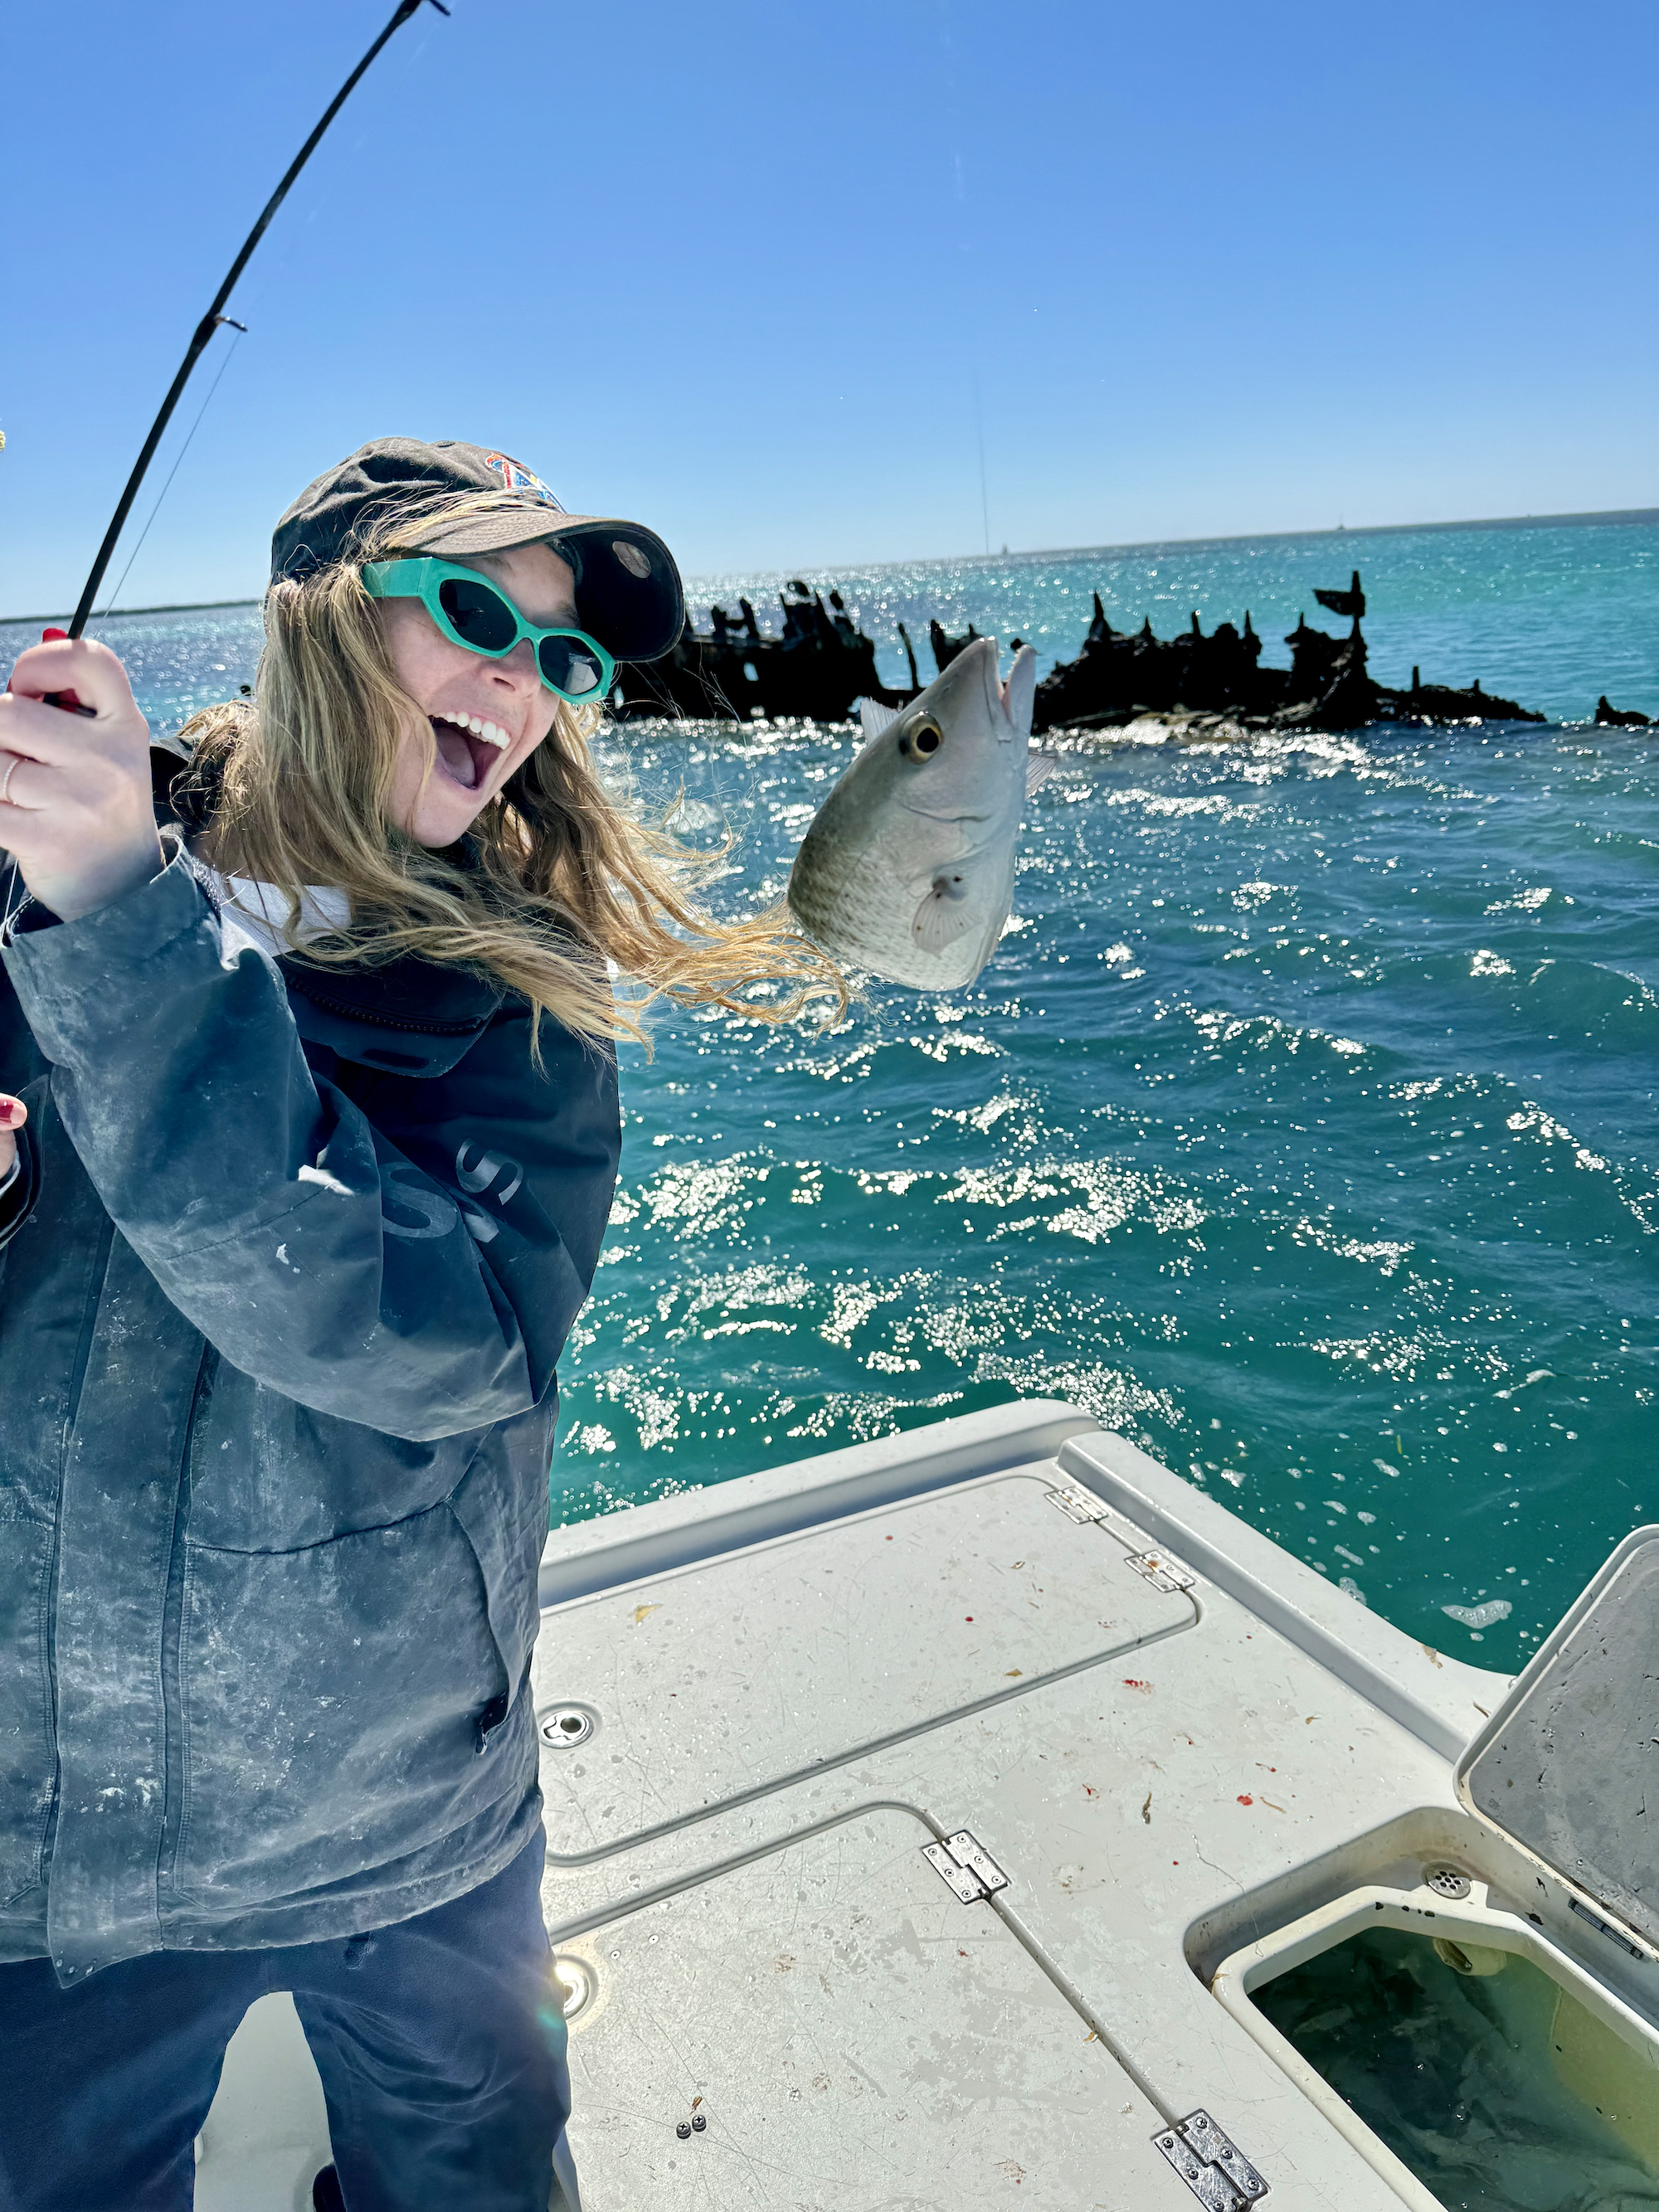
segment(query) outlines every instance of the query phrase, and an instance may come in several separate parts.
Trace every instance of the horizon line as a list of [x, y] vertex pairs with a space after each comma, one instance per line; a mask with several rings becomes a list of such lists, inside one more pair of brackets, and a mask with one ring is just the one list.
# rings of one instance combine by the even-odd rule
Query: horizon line
[[[1322, 538], [1351, 538], [1414, 532], [1539, 527], [1553, 525], [1659, 522], [1659, 507], [1386, 524], [1339, 525], [1295, 530], [1209, 533], [1189, 538], [1170, 538], [990, 553], [905, 556], [870, 564], [868, 572], [947, 562], [982, 565], [1001, 560], [1046, 560], [1096, 555], [1118, 555], [1178, 547]], [[142, 607], [108, 610], [88, 619], [97, 621], [188, 611], [209, 611], [260, 605], [263, 594], [213, 601], [170, 603]], [[64, 617], [61, 612], [0, 616], [0, 626], [39, 623], [51, 626]], [[801, 563], [797, 569], [852, 568], [854, 563]], [[774, 571], [701, 571], [705, 577], [744, 573], [784, 574], [781, 566]]]

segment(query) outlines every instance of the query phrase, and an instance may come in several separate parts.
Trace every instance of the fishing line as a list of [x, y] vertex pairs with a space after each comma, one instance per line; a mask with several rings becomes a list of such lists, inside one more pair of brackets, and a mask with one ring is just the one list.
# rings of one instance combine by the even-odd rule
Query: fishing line
[[[97, 592], [157, 447], [197, 362], [220, 326], [231, 319], [222, 313], [236, 283], [280, 205], [353, 89], [395, 32], [416, 14], [425, 0], [399, 0], [396, 10], [340, 88], [280, 181], [243, 244], [207, 311], [194, 331], [188, 349], [148, 435], [98, 552], [66, 633], [70, 638], [79, 638], [90, 615]], [[450, 12], [445, 0], [430, 2], [446, 17]]]
[[218, 371], [128, 561], [102, 611], [106, 617], [111, 614], [176, 475], [236, 350], [241, 335], [246, 335], [246, 325], [224, 319], [239, 334], [228, 349]]
[[989, 556], [988, 510], [982, 416], [978, 374], [975, 368], [971, 377], [981, 494], [981, 515], [985, 555]]
[[[154, 455], [197, 362], [220, 326], [229, 323], [241, 333], [246, 328], [222, 313], [234, 288], [285, 197], [354, 88], [394, 33], [417, 13], [426, 0], [399, 0], [394, 12], [335, 95], [270, 196], [223, 279], [208, 310], [196, 327], [184, 358], [147, 436], [100, 547], [66, 632], [48, 629], [46, 635], [80, 638], [91, 615], [95, 597]], [[0, 896], [0, 939], [5, 939], [28, 896], [26, 885], [21, 902], [15, 897], [22, 880], [15, 856], [12, 854], [4, 893]], [[46, 703], [75, 713], [89, 713], [70, 690], [45, 695]], [[431, 4], [447, 18], [451, 12], [446, 0], [431, 0]]]
[[21, 899], [15, 896], [21, 884], [21, 872], [16, 860], [14, 856], [10, 860], [6, 885], [3, 917], [0, 917], [0, 942], [9, 944], [12, 927], [27, 901], [28, 894], [25, 887]]

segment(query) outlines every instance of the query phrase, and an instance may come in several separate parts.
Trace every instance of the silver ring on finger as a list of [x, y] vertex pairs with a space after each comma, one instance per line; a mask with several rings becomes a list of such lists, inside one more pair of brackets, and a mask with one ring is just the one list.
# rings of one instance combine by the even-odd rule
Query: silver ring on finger
[[0, 804], [14, 804], [9, 799], [9, 794], [10, 782], [16, 769], [23, 757], [15, 754], [8, 756], [8, 763], [3, 776], [0, 778]]

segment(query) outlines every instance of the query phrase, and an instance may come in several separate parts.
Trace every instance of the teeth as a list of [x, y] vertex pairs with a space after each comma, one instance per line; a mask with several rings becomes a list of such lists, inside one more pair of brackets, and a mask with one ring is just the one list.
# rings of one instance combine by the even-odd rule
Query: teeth
[[499, 750], [506, 750], [513, 743], [510, 735], [505, 729], [477, 715], [458, 714], [441, 718], [449, 720], [454, 726], [482, 739]]

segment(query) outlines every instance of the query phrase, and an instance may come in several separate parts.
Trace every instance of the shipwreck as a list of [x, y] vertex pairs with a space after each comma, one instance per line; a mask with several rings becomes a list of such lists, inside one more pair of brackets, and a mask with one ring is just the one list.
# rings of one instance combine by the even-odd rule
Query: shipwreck
[[[1090, 627], [1075, 657], [1055, 666], [1037, 687], [1036, 732], [1108, 730], [1153, 716], [1194, 728], [1352, 730], [1376, 724], [1449, 724], [1480, 720], [1543, 723], [1547, 717], [1474, 682], [1464, 689], [1422, 680], [1415, 665], [1408, 689], [1388, 688], [1371, 678], [1362, 623], [1367, 603], [1358, 570], [1347, 587], [1316, 588], [1315, 602], [1350, 625], [1345, 635], [1310, 626], [1304, 614], [1285, 640], [1291, 656], [1289, 668], [1261, 665], [1263, 642], [1247, 609], [1241, 626], [1224, 620], [1206, 634], [1194, 611], [1188, 629], [1167, 638], [1155, 635], [1149, 617], [1137, 631], [1115, 629], [1096, 591]], [[897, 627], [908, 665], [908, 685], [884, 686], [877, 668], [875, 642], [858, 627], [838, 590], [824, 594], [794, 579], [780, 596], [781, 634], [763, 634], [754, 605], [741, 598], [735, 611], [713, 605], [706, 630], [689, 625], [672, 651], [657, 661], [622, 666], [611, 705], [620, 719], [672, 716], [732, 720], [845, 720], [861, 699], [898, 707], [923, 688], [915, 652], [904, 623]], [[936, 617], [928, 625], [929, 647], [937, 672], [979, 635], [974, 625], [953, 637]], [[1644, 718], [1609, 708], [1603, 699], [1596, 720], [1636, 725]]]

